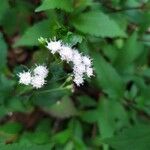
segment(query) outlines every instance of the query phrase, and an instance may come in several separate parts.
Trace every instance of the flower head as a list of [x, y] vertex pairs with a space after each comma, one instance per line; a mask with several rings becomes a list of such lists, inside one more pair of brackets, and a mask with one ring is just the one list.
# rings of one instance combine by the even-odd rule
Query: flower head
[[86, 72], [86, 68], [84, 64], [80, 63], [82, 64], [74, 65], [73, 70], [74, 74], [82, 75], [83, 74]]
[[46, 78], [48, 74], [48, 70], [46, 66], [42, 65], [40, 65], [36, 66], [36, 67], [33, 71], [34, 75], [36, 75], [40, 76], [44, 78]]
[[83, 56], [82, 59], [83, 63], [87, 66], [91, 66], [92, 63], [90, 58], [87, 56]]
[[45, 83], [45, 79], [43, 77], [36, 75], [32, 77], [31, 84], [34, 88], [38, 89], [42, 87], [43, 87], [43, 86]]
[[89, 67], [86, 68], [86, 73], [89, 78], [94, 75], [93, 70], [93, 68]]
[[61, 41], [51, 41], [47, 43], [47, 47], [51, 52], [53, 54], [57, 52], [61, 49], [62, 46]]
[[68, 62], [72, 61], [73, 53], [72, 49], [68, 46], [63, 46], [59, 53], [61, 57], [62, 60], [66, 60]]
[[85, 56], [84, 57], [81, 53], [80, 54], [78, 50], [74, 49], [69, 46], [64, 44], [60, 41], [50, 41], [48, 44], [47, 48], [50, 49], [52, 54], [56, 53], [57, 51], [61, 58], [61, 60], [68, 62], [66, 63], [72, 62], [73, 66], [73, 74], [74, 78], [73, 81], [78, 85], [76, 86], [81, 86], [79, 85], [83, 84], [84, 80], [84, 75], [88, 75], [86, 76], [89, 77], [93, 76], [92, 62], [90, 58], [91, 57]]
[[72, 61], [74, 65], [76, 65], [81, 64], [82, 60], [82, 56], [77, 50], [73, 50], [73, 57]]
[[77, 75], [79, 74], [75, 75], [74, 80], [73, 78], [74, 83], [78, 86], [82, 85], [84, 82], [83, 76], [81, 75]]
[[23, 72], [18, 74], [19, 78], [19, 82], [20, 84], [29, 85], [31, 82], [31, 73], [29, 72]]

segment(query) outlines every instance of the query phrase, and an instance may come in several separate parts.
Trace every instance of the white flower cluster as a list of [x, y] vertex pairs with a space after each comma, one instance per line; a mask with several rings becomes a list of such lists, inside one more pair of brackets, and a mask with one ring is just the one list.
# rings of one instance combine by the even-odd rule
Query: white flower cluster
[[53, 42], [52, 40], [49, 42], [47, 42], [47, 47], [51, 52], [53, 54], [58, 53], [60, 55], [61, 59], [67, 61], [65, 62], [70, 63], [70, 61], [73, 65], [73, 75], [74, 79], [73, 80], [76, 84], [78, 86], [82, 85], [84, 82], [84, 77], [86, 74], [88, 78], [89, 77], [93, 76], [92, 60], [87, 56], [83, 56], [78, 50], [74, 49], [69, 46], [62, 43], [62, 41], [58, 41], [54, 40]]
[[31, 72], [31, 71], [19, 73], [18, 75], [19, 77], [19, 83], [22, 84], [27, 85], [31, 85], [35, 88], [37, 89], [43, 87], [43, 86], [45, 83], [45, 78], [46, 78], [48, 74], [48, 70], [46, 66], [42, 65], [37, 65], [39, 66], [36, 66], [34, 70]]

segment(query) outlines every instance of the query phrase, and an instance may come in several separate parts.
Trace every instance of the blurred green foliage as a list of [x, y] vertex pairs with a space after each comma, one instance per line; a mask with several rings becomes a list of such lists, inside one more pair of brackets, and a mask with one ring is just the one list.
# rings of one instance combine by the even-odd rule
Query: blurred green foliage
[[[1, 0], [0, 9], [0, 150], [48, 150], [52, 149], [61, 150], [121, 150], [150, 150], [150, 48], [150, 0], [40, 0]], [[73, 86], [73, 92], [66, 88], [56, 89], [61, 86], [67, 76], [67, 65], [54, 62], [54, 59], [43, 45], [38, 42], [39, 37], [61, 39], [66, 43], [77, 48], [83, 53], [89, 54], [92, 58], [95, 75], [92, 79], [88, 79], [84, 85], [80, 87]], [[35, 90], [29, 87], [18, 84], [17, 72], [32, 67], [35, 63], [40, 64], [45, 63], [49, 64], [50, 74], [46, 86], [39, 90]]]

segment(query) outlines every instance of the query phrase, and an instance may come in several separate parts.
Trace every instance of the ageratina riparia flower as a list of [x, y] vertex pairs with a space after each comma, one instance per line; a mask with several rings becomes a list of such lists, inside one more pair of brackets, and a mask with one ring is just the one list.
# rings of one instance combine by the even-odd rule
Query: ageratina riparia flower
[[51, 53], [54, 54], [60, 50], [61, 50], [62, 46], [62, 42], [60, 41], [55, 41], [57, 40], [52, 41], [51, 39], [51, 41], [47, 43], [47, 47], [50, 51], [51, 49]]
[[70, 61], [73, 65], [73, 80], [76, 84], [78, 86], [82, 85], [84, 82], [84, 76], [90, 77], [93, 76], [92, 60], [91, 60], [89, 56], [84, 56], [77, 50], [72, 48], [68, 45], [63, 44], [62, 41], [58, 41], [54, 40], [55, 41], [50, 40], [50, 42], [47, 42], [47, 46], [46, 46], [51, 52], [53, 54], [57, 52], [60, 56], [61, 60], [66, 61], [68, 63], [70, 63]]
[[43, 78], [43, 77], [38, 75], [34, 75], [33, 77], [32, 75], [31, 84], [32, 86], [37, 89], [42, 88], [46, 82], [45, 83], [45, 78]]
[[23, 72], [18, 74], [19, 78], [19, 83], [26, 85], [31, 85], [35, 88], [38, 89], [44, 86], [45, 82], [46, 84], [45, 78], [46, 78], [48, 74], [48, 70], [46, 66], [42, 65], [37, 65], [34, 69], [33, 71]]
[[20, 85], [21, 84], [28, 85], [31, 83], [31, 77], [32, 79], [31, 74], [30, 72], [23, 72], [18, 74], [19, 80]]
[[33, 71], [34, 75], [35, 75], [45, 78], [48, 76], [48, 72], [49, 72], [46, 66], [42, 65], [37, 65], [35, 69]]

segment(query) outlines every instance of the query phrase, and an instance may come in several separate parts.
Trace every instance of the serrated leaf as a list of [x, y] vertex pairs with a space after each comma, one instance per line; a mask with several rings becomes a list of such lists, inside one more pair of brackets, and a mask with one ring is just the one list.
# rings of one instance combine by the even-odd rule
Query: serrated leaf
[[75, 28], [80, 31], [84, 33], [85, 33], [100, 37], [125, 37], [126, 35], [122, 29], [120, 28], [118, 24], [107, 15], [99, 11], [93, 11], [85, 13], [84, 13], [72, 19], [72, 23]]
[[95, 71], [97, 74], [97, 78], [99, 83], [102, 88], [102, 90], [108, 94], [109, 94], [110, 97], [121, 98], [123, 96], [124, 88], [123, 82], [120, 76], [110, 63], [106, 62], [103, 57], [102, 57], [98, 54], [95, 52], [93, 52], [93, 56], [94, 62]]
[[124, 150], [149, 150], [150, 148], [150, 129], [148, 125], [139, 125], [134, 127], [133, 127], [129, 129], [124, 130], [123, 132], [118, 135], [115, 136], [111, 138], [105, 139], [104, 142], [108, 144], [116, 150], [121, 150], [119, 149]]
[[33, 26], [28, 28], [25, 32], [23, 36], [14, 44], [14, 47], [23, 46], [32, 46], [37, 45], [39, 44], [38, 39], [38, 38], [42, 37], [46, 38], [50, 37], [52, 33], [51, 30], [51, 21], [47, 20], [43, 20], [45, 21], [42, 21], [33, 25]]
[[65, 10], [67, 12], [71, 12], [73, 9], [72, 5], [72, 1], [64, 0], [44, 0], [42, 4], [35, 10], [37, 12], [46, 10], [51, 9], [56, 9], [54, 8]]

